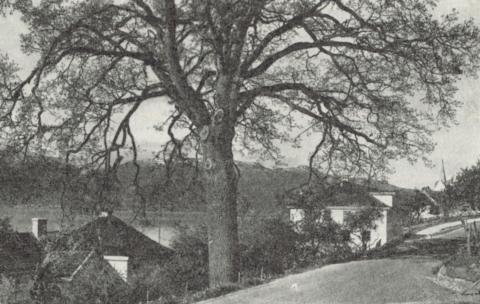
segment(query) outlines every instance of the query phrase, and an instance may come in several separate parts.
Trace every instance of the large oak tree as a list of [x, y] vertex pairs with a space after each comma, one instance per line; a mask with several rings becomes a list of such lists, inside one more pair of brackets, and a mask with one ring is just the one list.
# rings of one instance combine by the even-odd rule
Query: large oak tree
[[3, 140], [26, 152], [41, 147], [48, 147], [77, 162], [84, 160], [105, 168], [108, 176], [119, 164], [128, 147], [136, 160], [136, 141], [130, 125], [132, 118], [145, 101], [152, 99], [172, 110], [170, 117], [158, 117], [159, 123], [165, 120], [164, 129], [171, 138], [164, 151], [171, 156], [193, 156], [182, 149], [197, 150], [203, 165], [202, 173], [209, 216], [209, 273], [211, 286], [237, 280], [237, 180], [239, 175], [234, 162], [234, 149], [239, 148], [276, 157], [279, 141], [297, 139], [289, 136], [289, 128], [302, 128], [319, 136], [319, 142], [313, 144], [310, 164], [319, 166], [326, 172], [334, 170], [338, 173], [359, 174], [373, 167], [385, 167], [389, 159], [402, 158], [413, 160], [432, 150], [431, 133], [436, 127], [450, 124], [458, 103], [455, 98], [455, 82], [463, 75], [473, 74], [478, 65], [479, 33], [472, 21], [462, 22], [455, 13], [439, 17], [433, 16], [436, 0], [140, 0], [120, 1], [2, 0], [0, 6], [4, 13], [17, 10], [28, 27], [28, 33], [22, 36], [23, 52], [39, 57], [37, 65], [24, 80], [14, 76], [15, 66], [2, 56], [1, 103]]

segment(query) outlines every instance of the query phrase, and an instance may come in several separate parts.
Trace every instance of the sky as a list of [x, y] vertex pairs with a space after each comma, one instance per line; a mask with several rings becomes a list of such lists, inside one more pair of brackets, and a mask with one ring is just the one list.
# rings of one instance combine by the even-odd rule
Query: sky
[[[441, 162], [444, 161], [447, 177], [454, 176], [460, 169], [475, 164], [480, 157], [480, 79], [464, 79], [458, 83], [459, 90], [457, 98], [463, 103], [457, 114], [457, 120], [458, 124], [448, 129], [439, 131], [433, 138], [436, 143], [436, 150], [428, 156], [434, 167], [427, 166], [420, 161], [414, 164], [403, 161], [399, 161], [392, 163], [395, 172], [388, 177], [389, 182], [397, 186], [413, 188], [426, 186], [433, 186], [440, 179], [441, 171]], [[166, 139], [165, 135], [155, 130], [154, 126], [165, 113], [165, 103], [152, 101], [143, 104], [133, 119], [134, 131], [136, 135], [137, 141], [143, 150], [143, 156], [149, 156], [160, 147], [160, 143]], [[9, 57], [19, 64], [22, 69], [21, 73], [26, 74], [35, 64], [35, 58], [29, 57], [20, 52], [20, 39], [19, 35], [27, 30], [25, 26], [20, 20], [19, 16], [14, 14], [6, 17], [0, 17], [0, 52], [8, 53]], [[456, 8], [462, 18], [473, 18], [480, 27], [480, 0], [439, 0], [439, 5], [437, 9], [438, 14], [446, 13]], [[283, 163], [292, 166], [306, 165], [313, 145], [313, 138], [307, 138], [303, 143], [301, 148], [295, 148], [288, 146], [282, 146], [282, 152], [284, 158]]]

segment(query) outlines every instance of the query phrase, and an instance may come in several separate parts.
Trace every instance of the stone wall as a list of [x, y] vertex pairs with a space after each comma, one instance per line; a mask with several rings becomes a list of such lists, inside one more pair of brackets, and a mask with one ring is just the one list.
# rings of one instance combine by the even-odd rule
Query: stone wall
[[443, 265], [440, 269], [437, 275], [436, 282], [439, 285], [446, 288], [456, 292], [458, 293], [462, 293], [468, 290], [472, 287], [473, 283], [473, 282], [462, 279], [457, 278], [453, 278], [447, 275], [447, 270], [445, 265]]

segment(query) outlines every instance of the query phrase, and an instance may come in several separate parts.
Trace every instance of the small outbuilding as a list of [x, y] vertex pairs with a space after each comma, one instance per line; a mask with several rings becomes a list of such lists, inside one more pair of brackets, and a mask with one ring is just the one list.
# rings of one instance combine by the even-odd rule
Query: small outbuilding
[[[364, 232], [369, 234], [365, 237], [368, 239], [368, 247], [371, 248], [383, 245], [391, 241], [402, 237], [402, 229], [398, 215], [394, 207], [395, 196], [395, 192], [379, 192], [369, 191], [362, 186], [345, 182], [340, 185], [329, 195], [318, 202], [319, 206], [322, 206], [329, 211], [333, 221], [340, 225], [344, 225], [349, 215], [356, 213], [369, 208], [375, 208], [382, 214], [374, 223], [375, 228]], [[304, 219], [306, 210], [300, 206], [289, 206], [290, 221], [294, 222], [298, 222]], [[359, 241], [359, 236], [350, 236], [351, 242], [358, 245]]]

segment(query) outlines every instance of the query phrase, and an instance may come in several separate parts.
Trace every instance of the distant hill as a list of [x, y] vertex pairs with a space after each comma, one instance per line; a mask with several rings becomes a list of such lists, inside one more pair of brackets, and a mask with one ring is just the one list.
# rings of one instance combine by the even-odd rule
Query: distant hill
[[[0, 196], [2, 205], [28, 205], [58, 207], [65, 180], [65, 169], [60, 162], [52, 159], [36, 158], [24, 163], [0, 163]], [[140, 162], [141, 169], [138, 180], [140, 194], [149, 210], [190, 211], [205, 211], [205, 204], [202, 197], [202, 186], [201, 179], [192, 165], [183, 166], [179, 165], [174, 168], [171, 178], [166, 177], [167, 168], [163, 165], [147, 161]], [[243, 214], [252, 209], [257, 213], [273, 213], [284, 207], [279, 206], [281, 195], [286, 191], [297, 187], [307, 182], [309, 174], [308, 168], [304, 167], [278, 168], [267, 168], [258, 163], [251, 163], [239, 162], [238, 167], [240, 171], [239, 192], [239, 213]], [[121, 186], [116, 189], [115, 198], [120, 208], [137, 208], [141, 201], [132, 183], [135, 173], [135, 167], [130, 161], [120, 166], [118, 174]], [[79, 185], [82, 181], [80, 170], [74, 168], [70, 173], [69, 187], [65, 194], [65, 200], [73, 202], [68, 208], [78, 208], [83, 204], [82, 198], [86, 200], [90, 197], [90, 193], [74, 192], [81, 190]], [[385, 181], [368, 182], [358, 178], [355, 183], [365, 186], [371, 191], [397, 191], [398, 197], [397, 202], [401, 204], [406, 197], [411, 196], [414, 190], [397, 187]]]

